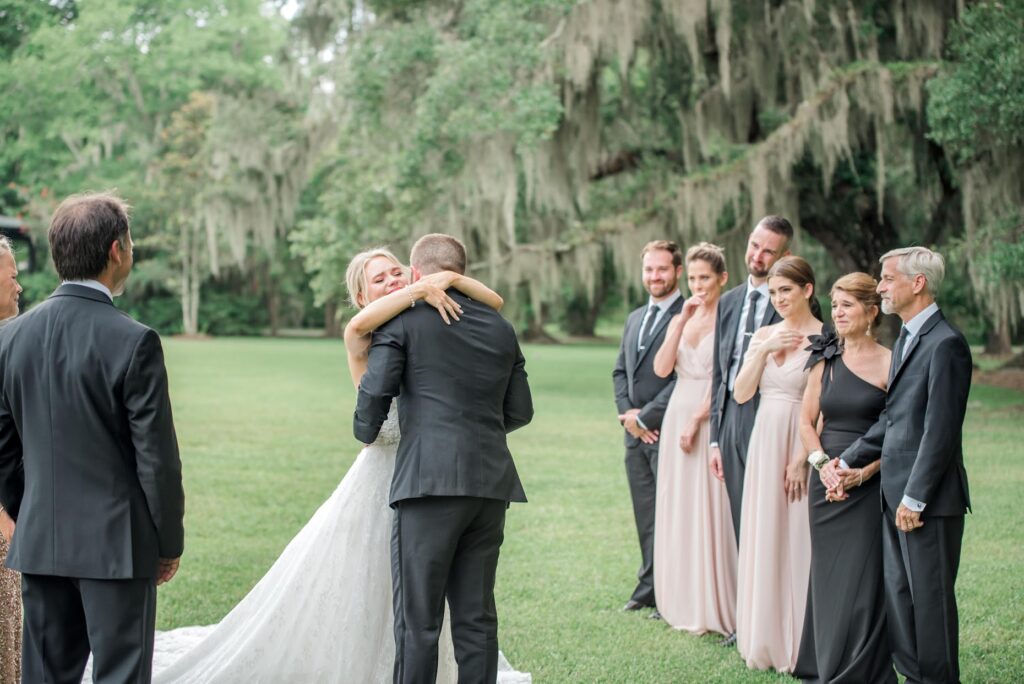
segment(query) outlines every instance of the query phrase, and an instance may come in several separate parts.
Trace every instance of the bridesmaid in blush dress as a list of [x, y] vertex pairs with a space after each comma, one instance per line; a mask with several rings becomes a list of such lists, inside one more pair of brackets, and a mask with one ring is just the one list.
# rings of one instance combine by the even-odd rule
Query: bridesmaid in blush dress
[[804, 620], [810, 562], [810, 540], [807, 505], [799, 502], [808, 490], [808, 466], [799, 433], [801, 402], [807, 380], [808, 336], [821, 334], [821, 323], [812, 309], [815, 286], [812, 268], [800, 257], [790, 256], [780, 259], [769, 272], [768, 283], [773, 305], [784, 320], [755, 332], [735, 384], [735, 399], [739, 404], [751, 400], [759, 387], [760, 402], [748, 449], [740, 530], [737, 605], [737, 647], [749, 668], [792, 672], [796, 663]]
[[678, 376], [662, 425], [657, 482], [654, 567], [655, 591], [661, 616], [671, 627], [697, 634], [715, 632], [725, 635], [735, 630], [736, 551], [731, 514], [724, 484], [712, 476], [709, 469], [709, 424], [714, 332], [718, 300], [727, 277], [722, 249], [706, 242], [692, 247], [686, 255], [687, 280], [691, 294], [680, 313], [673, 318], [653, 364], [656, 373], [665, 378], [675, 370]]

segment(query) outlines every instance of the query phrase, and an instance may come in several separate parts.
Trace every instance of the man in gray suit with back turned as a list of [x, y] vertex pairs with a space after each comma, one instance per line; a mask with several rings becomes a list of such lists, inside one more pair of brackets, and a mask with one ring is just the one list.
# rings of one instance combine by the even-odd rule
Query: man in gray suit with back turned
[[[447, 292], [461, 307], [460, 319], [449, 326], [430, 307], [412, 307], [374, 331], [367, 371], [360, 382], [353, 432], [363, 443], [373, 443], [388, 413], [391, 401], [400, 395], [398, 407], [401, 435], [389, 501], [395, 510], [392, 543], [396, 652], [394, 676], [395, 684], [435, 683], [439, 635], [447, 596], [460, 684], [496, 681], [498, 646], [494, 583], [507, 506], [512, 502], [527, 501], [506, 442], [506, 434], [529, 423], [534, 415], [525, 365], [513, 328], [492, 309], [451, 288]], [[443, 270], [465, 272], [466, 248], [452, 236], [433, 234], [422, 237], [414, 246], [410, 258], [414, 279]]]
[[150, 682], [157, 585], [174, 577], [183, 548], [183, 495], [180, 464], [159, 336], [113, 307], [112, 297], [121, 293], [133, 263], [126, 204], [110, 193], [68, 197], [56, 210], [49, 231], [52, 259], [63, 282], [50, 298], [0, 330], [0, 501], [18, 523], [7, 565], [22, 573], [24, 611], [23, 682], [80, 683], [91, 647], [95, 682], [140, 683]]
[[647, 243], [641, 253], [643, 286], [650, 296], [647, 304], [634, 310], [627, 319], [615, 367], [612, 374], [618, 418], [625, 431], [625, 465], [641, 552], [641, 565], [637, 574], [638, 582], [623, 610], [630, 611], [656, 606], [653, 571], [655, 513], [659, 445], [658, 436], [665, 411], [675, 384], [675, 374], [663, 379], [654, 373], [653, 361], [664, 339], [666, 327], [673, 316], [682, 310], [683, 302], [678, 286], [683, 271], [681, 250], [675, 242], [658, 240]]
[[945, 319], [934, 298], [944, 276], [944, 263], [940, 255], [920, 246], [890, 251], [881, 257], [882, 271], [878, 288], [884, 313], [896, 313], [904, 323], [892, 355], [886, 407], [874, 426], [839, 457], [850, 468], [859, 468], [881, 458], [882, 530], [887, 623], [895, 668], [911, 683], [959, 682], [958, 641], [958, 615], [954, 586], [958, 570], [965, 516], [970, 507], [967, 477], [963, 462], [962, 433], [973, 367], [970, 349], [962, 334]]

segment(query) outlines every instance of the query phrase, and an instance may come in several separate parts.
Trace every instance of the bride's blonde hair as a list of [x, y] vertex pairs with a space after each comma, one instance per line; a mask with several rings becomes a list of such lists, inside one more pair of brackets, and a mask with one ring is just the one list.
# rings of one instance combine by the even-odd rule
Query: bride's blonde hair
[[405, 270], [405, 267], [391, 251], [384, 247], [377, 247], [356, 254], [349, 263], [346, 272], [346, 285], [348, 290], [350, 303], [357, 309], [361, 309], [365, 304], [359, 304], [360, 294], [365, 302], [365, 295], [368, 285], [366, 273], [366, 267], [369, 261], [378, 257], [385, 257]]

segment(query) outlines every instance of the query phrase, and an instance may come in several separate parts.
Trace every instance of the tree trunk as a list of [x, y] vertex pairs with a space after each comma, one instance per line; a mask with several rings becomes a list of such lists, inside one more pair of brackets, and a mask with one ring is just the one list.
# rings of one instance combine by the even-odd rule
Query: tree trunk
[[987, 336], [986, 345], [984, 351], [986, 354], [999, 355], [1008, 355], [1012, 354], [1011, 336], [1008, 323], [1004, 316], [995, 326], [988, 331]]
[[200, 268], [200, 242], [198, 232], [201, 228], [186, 220], [181, 222], [179, 237], [180, 242], [179, 249], [181, 256], [181, 299], [183, 331], [186, 335], [198, 335], [198, 314], [200, 294], [200, 281], [201, 277]]
[[330, 338], [340, 338], [342, 335], [341, 325], [337, 315], [337, 303], [329, 301], [324, 304], [324, 336]]

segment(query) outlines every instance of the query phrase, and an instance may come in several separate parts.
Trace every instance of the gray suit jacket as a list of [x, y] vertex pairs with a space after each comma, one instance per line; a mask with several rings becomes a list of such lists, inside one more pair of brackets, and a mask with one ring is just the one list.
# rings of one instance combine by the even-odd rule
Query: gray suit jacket
[[364, 443], [374, 442], [386, 417], [392, 400], [400, 394], [398, 408], [401, 433], [389, 503], [430, 496], [469, 496], [521, 502], [527, 501], [507, 444], [506, 434], [531, 422], [534, 411], [522, 353], [512, 326], [492, 309], [451, 288], [448, 293], [463, 309], [460, 320], [447, 326], [433, 308], [424, 305], [407, 310], [374, 331], [367, 370], [360, 384], [354, 418], [354, 435]]
[[967, 475], [963, 464], [962, 431], [972, 374], [972, 358], [968, 344], [960, 332], [947, 322], [940, 310], [929, 318], [905, 350], [903, 362], [897, 367], [888, 391], [885, 409], [876, 423], [866, 434], [851, 445], [841, 456], [851, 467], [862, 467], [881, 457], [881, 489], [887, 505], [894, 511], [905, 495], [926, 504], [924, 516], [962, 516], [970, 507]]
[[[721, 418], [728, 393], [728, 384], [729, 370], [735, 347], [739, 326], [744, 323], [740, 320], [748, 283], [744, 281], [721, 296], [718, 302], [713, 354], [712, 395], [710, 421], [710, 442], [717, 442], [721, 423]], [[769, 301], [758, 328], [780, 322], [781, 318]], [[759, 392], [752, 400], [755, 413], [759, 402]]]
[[[675, 373], [667, 378], [658, 377], [654, 372], [653, 361], [664, 340], [666, 328], [672, 317], [681, 311], [684, 301], [681, 296], [658, 321], [650, 341], [642, 352], [638, 352], [637, 342], [647, 305], [637, 308], [628, 316], [620, 345], [620, 349], [612, 376], [617, 410], [621, 414], [632, 408], [640, 408], [639, 419], [650, 430], [660, 430], [665, 411], [675, 384]], [[642, 443], [626, 431], [625, 444], [631, 447]]]
[[146, 578], [155, 576], [159, 557], [174, 558], [182, 554], [184, 498], [180, 462], [159, 335], [115, 308], [105, 294], [82, 285], [61, 285], [50, 298], [0, 330], [0, 500], [17, 521], [17, 530], [8, 557], [8, 566], [24, 573], [98, 579]]

